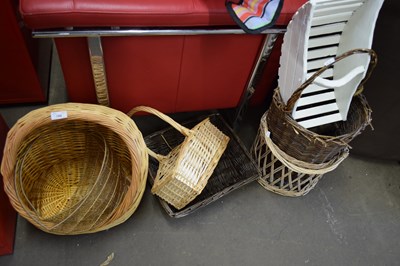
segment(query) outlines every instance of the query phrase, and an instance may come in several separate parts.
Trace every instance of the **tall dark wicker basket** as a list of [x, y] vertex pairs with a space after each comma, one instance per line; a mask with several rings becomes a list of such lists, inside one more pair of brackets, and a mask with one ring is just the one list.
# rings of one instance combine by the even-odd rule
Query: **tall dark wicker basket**
[[316, 133], [299, 125], [290, 115], [296, 102], [304, 89], [308, 86], [320, 75], [335, 63], [354, 54], [367, 53], [371, 58], [367, 74], [359, 86], [361, 87], [369, 77], [378, 60], [374, 51], [369, 49], [355, 49], [337, 57], [335, 61], [323, 67], [301, 85], [293, 94], [286, 105], [280, 95], [279, 88], [275, 89], [273, 100], [270, 108], [261, 121], [259, 132], [252, 148], [252, 154], [262, 171], [262, 176], [259, 181], [265, 188], [283, 195], [292, 196], [298, 196], [306, 194], [313, 188], [324, 173], [331, 171], [337, 167], [343, 159], [347, 157], [350, 142], [366, 128], [371, 122], [371, 110], [364, 96], [359, 94], [353, 98], [346, 121], [341, 121], [330, 124], [328, 133]]

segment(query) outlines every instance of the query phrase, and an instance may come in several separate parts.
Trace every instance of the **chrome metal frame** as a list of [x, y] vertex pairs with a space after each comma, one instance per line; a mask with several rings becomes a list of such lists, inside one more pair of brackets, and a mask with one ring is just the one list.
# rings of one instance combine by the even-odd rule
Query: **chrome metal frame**
[[[101, 37], [134, 36], [161, 36], [194, 35], [210, 35], [247, 34], [242, 29], [238, 29], [220, 28], [222, 29], [207, 28], [203, 29], [199, 28], [194, 29], [186, 28], [177, 29], [155, 28], [131, 28], [111, 27], [111, 28], [79, 29], [69, 28], [57, 30], [37, 30], [32, 32], [33, 38], [65, 38], [84, 37], [88, 38], [89, 50], [90, 54], [102, 55], [101, 42]], [[235, 116], [232, 123], [234, 127], [241, 121], [246, 110], [249, 100], [253, 94], [257, 83], [265, 66], [269, 56], [273, 48], [278, 35], [286, 32], [286, 28], [269, 28], [259, 34], [268, 34], [264, 41], [263, 46], [252, 72], [251, 76], [244, 92], [236, 109]], [[106, 77], [106, 73], [104, 73], [104, 77]]]
[[[76, 29], [70, 28], [66, 29], [54, 30], [46, 31], [48, 30], [36, 30], [32, 32], [33, 38], [56, 38], [79, 37], [105, 37], [128, 36], [154, 36], [183, 35], [215, 35], [238, 34], [247, 34], [243, 30], [239, 29], [187, 29], [184, 28], [180, 29], [173, 29], [153, 28], [149, 29], [143, 28], [127, 28], [113, 27], [115, 28], [103, 29]], [[272, 28], [264, 31], [259, 34], [282, 34], [287, 30], [282, 28]]]
[[244, 115], [247, 108], [248, 103], [255, 91], [255, 88], [260, 79], [269, 57], [271, 53], [277, 38], [279, 34], [268, 34], [263, 43], [263, 46], [257, 61], [255, 65], [250, 78], [247, 86], [241, 98], [239, 105], [238, 105], [233, 123], [233, 127], [236, 127], [241, 120], [242, 120]]

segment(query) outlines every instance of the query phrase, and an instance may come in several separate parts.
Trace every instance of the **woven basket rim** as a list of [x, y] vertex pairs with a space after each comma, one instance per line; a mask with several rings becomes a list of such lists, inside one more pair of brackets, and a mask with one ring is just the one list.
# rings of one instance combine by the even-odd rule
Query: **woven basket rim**
[[[126, 115], [120, 111], [102, 106], [93, 104], [75, 103], [64, 103], [62, 104], [57, 104], [33, 110], [18, 120], [8, 133], [7, 138], [11, 138], [16, 141], [14, 142], [7, 141], [5, 147], [4, 151], [7, 151], [6, 157], [15, 156], [18, 149], [10, 147], [12, 143], [12, 146], [17, 147], [30, 132], [30, 131], [50, 123], [54, 120], [49, 119], [45, 122], [37, 123], [38, 119], [45, 116], [51, 117], [51, 113], [56, 112], [67, 111], [67, 116], [64, 120], [82, 121], [82, 122], [86, 121], [93, 122], [111, 129], [110, 123], [107, 123], [103, 120], [107, 117], [93, 115], [92, 111], [101, 111], [106, 112], [120, 118]], [[8, 160], [2, 159], [1, 172], [4, 175], [9, 175], [8, 168], [5, 167]], [[28, 130], [23, 130], [29, 126], [33, 126]], [[107, 120], [112, 123], [112, 119]], [[126, 140], [122, 139], [127, 144]], [[23, 125], [19, 124], [23, 122]], [[19, 130], [19, 132], [15, 131]], [[139, 133], [141, 135], [140, 130]]]

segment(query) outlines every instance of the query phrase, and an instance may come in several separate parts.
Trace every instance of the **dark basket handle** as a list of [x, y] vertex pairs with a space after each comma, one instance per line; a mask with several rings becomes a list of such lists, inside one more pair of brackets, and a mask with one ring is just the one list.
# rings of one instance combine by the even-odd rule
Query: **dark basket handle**
[[366, 75], [359, 85], [359, 88], [368, 80], [371, 74], [377, 63], [377, 54], [371, 49], [362, 48], [364, 49], [354, 49], [346, 52], [334, 58], [334, 60], [328, 64], [321, 68], [304, 82], [292, 95], [289, 99], [284, 109], [285, 112], [291, 113], [297, 101], [300, 97], [304, 89], [308, 87], [313, 81], [325, 71], [337, 62], [352, 55], [357, 54], [361, 54], [366, 53], [370, 55], [370, 60]]

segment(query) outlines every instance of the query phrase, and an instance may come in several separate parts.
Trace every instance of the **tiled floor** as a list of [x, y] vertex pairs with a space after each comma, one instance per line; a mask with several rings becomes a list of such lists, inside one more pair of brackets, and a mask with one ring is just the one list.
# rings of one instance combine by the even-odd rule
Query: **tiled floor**
[[[147, 188], [138, 210], [123, 224], [106, 231], [88, 235], [74, 236], [58, 236], [45, 233], [35, 228], [22, 218], [18, 217], [14, 254], [0, 257], [0, 265], [99, 265], [106, 260], [109, 255], [115, 255], [109, 265], [326, 265], [398, 265], [400, 258], [400, 166], [397, 162], [373, 160], [352, 155], [341, 164], [336, 170], [327, 174], [308, 195], [298, 198], [289, 198], [277, 195], [265, 190], [255, 182], [236, 191], [184, 218], [174, 219], [167, 216], [156, 199]], [[52, 74], [50, 97], [50, 104], [66, 101], [64, 86], [57, 63]], [[19, 117], [32, 110], [41, 106], [26, 106], [28, 107], [1, 108], [0, 111], [11, 127]], [[246, 145], [250, 145], [257, 129], [257, 114], [245, 122], [239, 133]]]

